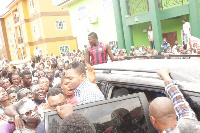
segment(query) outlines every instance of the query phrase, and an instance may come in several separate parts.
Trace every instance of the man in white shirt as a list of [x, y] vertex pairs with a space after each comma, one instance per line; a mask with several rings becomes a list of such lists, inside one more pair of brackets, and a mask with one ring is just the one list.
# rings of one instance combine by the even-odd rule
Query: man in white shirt
[[52, 51], [50, 54], [50, 59], [54, 58], [55, 59], [56, 59], [56, 55], [52, 54], [54, 53]]
[[150, 43], [151, 49], [155, 49], [154, 40], [152, 28], [152, 26], [149, 26], [148, 37]]
[[190, 23], [189, 22], [185, 22], [185, 20], [182, 20], [183, 26], [183, 38], [184, 44], [183, 42], [184, 48], [185, 49], [189, 49], [190, 47], [189, 43], [189, 39], [191, 35], [191, 30]]
[[40, 49], [39, 51], [38, 46], [36, 46], [36, 49], [34, 51], [34, 55], [36, 59], [36, 63], [40, 62], [40, 55], [41, 57], [40, 53]]
[[180, 47], [180, 44], [179, 46], [177, 39], [174, 43], [174, 45], [172, 49], [172, 53], [174, 54], [178, 54], [178, 50], [177, 52], [178, 47]]

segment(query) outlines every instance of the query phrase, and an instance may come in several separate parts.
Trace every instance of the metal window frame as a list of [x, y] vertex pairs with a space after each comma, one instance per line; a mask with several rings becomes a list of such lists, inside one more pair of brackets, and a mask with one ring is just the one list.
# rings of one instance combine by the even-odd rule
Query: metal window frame
[[[79, 112], [79, 110], [85, 110], [91, 108], [95, 108], [95, 106], [97, 106], [111, 103], [119, 101], [128, 100], [126, 99], [130, 100], [131, 98], [136, 99], [134, 98], [138, 98], [138, 99], [140, 103], [144, 113], [143, 113], [145, 117], [145, 121], [146, 121], [148, 127], [149, 133], [155, 133], [157, 132], [153, 127], [150, 121], [149, 115], [149, 111], [148, 109], [149, 105], [145, 95], [144, 93], [136, 93], [138, 94], [134, 94], [110, 99], [96, 102], [82, 105], [76, 106], [74, 108], [74, 112]], [[57, 116], [58, 116], [57, 111], [52, 111], [50, 112], [46, 112], [44, 116], [46, 117], [44, 119], [45, 133], [49, 133], [49, 118], [56, 115]], [[63, 120], [59, 117], [56, 118], [58, 118], [57, 122], [61, 122]]]

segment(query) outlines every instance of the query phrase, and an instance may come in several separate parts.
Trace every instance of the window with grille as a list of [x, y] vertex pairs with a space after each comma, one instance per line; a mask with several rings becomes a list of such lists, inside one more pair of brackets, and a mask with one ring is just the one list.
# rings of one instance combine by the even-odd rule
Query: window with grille
[[36, 24], [34, 24], [33, 27], [33, 32], [36, 39], [40, 39], [41, 38], [38, 25]]
[[65, 30], [66, 28], [66, 21], [56, 21], [56, 29], [59, 30]]
[[88, 18], [86, 6], [82, 6], [78, 8], [78, 18], [79, 20], [83, 20]]
[[29, 3], [30, 13], [33, 14], [34, 14], [35, 9], [34, 11], [34, 5], [33, 0], [30, 0]]
[[60, 53], [60, 55], [69, 53], [70, 50], [69, 45], [63, 45], [59, 47]]

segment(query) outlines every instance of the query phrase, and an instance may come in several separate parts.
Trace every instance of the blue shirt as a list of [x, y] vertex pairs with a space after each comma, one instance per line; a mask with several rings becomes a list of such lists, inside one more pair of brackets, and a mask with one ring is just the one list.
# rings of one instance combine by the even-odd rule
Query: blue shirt
[[[165, 42], [164, 44], [161, 44], [161, 48], [163, 48], [163, 51], [169, 47], [170, 47], [170, 44], [168, 42]], [[164, 45], [165, 44], [165, 45]]]
[[35, 133], [44, 133], [44, 121], [45, 120], [41, 121], [39, 125], [37, 127]]

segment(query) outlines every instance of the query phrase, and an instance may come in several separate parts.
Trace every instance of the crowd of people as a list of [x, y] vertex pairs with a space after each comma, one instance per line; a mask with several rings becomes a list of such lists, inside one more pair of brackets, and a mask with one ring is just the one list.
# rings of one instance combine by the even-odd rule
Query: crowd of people
[[[107, 61], [106, 57], [98, 57], [98, 54], [101, 55], [107, 51], [111, 61], [123, 60], [125, 55], [123, 55], [121, 51], [118, 55], [113, 54], [109, 46], [99, 43], [97, 35], [92, 32], [89, 36], [90, 48], [89, 46], [85, 53], [86, 56], [84, 60], [84, 52], [76, 52], [74, 51], [70, 54], [62, 55], [62, 57], [56, 56], [52, 53], [49, 56], [37, 58], [37, 62], [33, 60], [22, 65], [15, 66], [9, 65], [1, 67], [0, 82], [0, 132], [5, 133], [19, 133], [17, 132], [26, 133], [34, 132], [39, 133], [45, 133], [44, 124], [44, 112], [49, 111], [57, 110], [58, 113], [64, 120], [57, 132], [62, 133], [94, 133], [96, 132], [93, 124], [84, 116], [73, 112], [73, 106], [81, 105], [98, 101], [105, 100], [104, 96], [98, 87], [95, 81], [95, 74], [94, 69], [91, 65], [106, 63]], [[180, 123], [184, 120], [189, 123], [193, 123], [193, 129], [198, 132], [200, 131], [200, 127], [197, 120], [196, 115], [182, 95], [180, 91], [170, 77], [168, 69], [164, 69], [157, 73], [162, 77], [166, 86], [166, 91], [169, 97], [172, 101], [167, 98], [157, 98], [151, 102], [149, 109], [152, 125], [160, 132], [176, 130], [180, 130], [179, 127], [184, 125]], [[142, 50], [147, 52], [152, 51], [144, 46]], [[139, 50], [139, 47], [134, 50], [132, 46], [132, 52]], [[160, 106], [162, 101], [167, 104], [165, 105]], [[178, 122], [176, 119], [176, 114], [178, 117]], [[96, 49], [101, 52], [95, 52]], [[85, 66], [87, 68], [87, 74]]]
[[[198, 43], [197, 42], [193, 43], [192, 40], [198, 39], [192, 36], [191, 35], [191, 30], [190, 23], [185, 21], [186, 20], [182, 20], [183, 28], [181, 35], [182, 34], [183, 41], [179, 44], [179, 43], [177, 40], [172, 43], [174, 44], [170, 44], [164, 36], [163, 39], [161, 46], [160, 44], [161, 50], [162, 51], [158, 51], [155, 49], [154, 38], [152, 27], [153, 26], [149, 26], [148, 34], [148, 38], [150, 45], [148, 44], [143, 45], [140, 47], [139, 48], [136, 44], [136, 47], [132, 46], [131, 49], [131, 50], [128, 55], [126, 49], [118, 49], [117, 45], [113, 45], [112, 47], [112, 51], [113, 55], [119, 56], [132, 56], [130, 57], [137, 56], [149, 56], [163, 55], [167, 55], [166, 58], [169, 58], [168, 54], [169, 55], [195, 55], [200, 54], [200, 47]], [[182, 57], [180, 58], [173, 58], [176, 59], [185, 59]], [[153, 59], [155, 58], [151, 58], [149, 59]], [[185, 58], [188, 59], [188, 57]], [[199, 42], [199, 39], [198, 40]]]
[[32, 63], [30, 68], [28, 63], [23, 65], [21, 69], [14, 66], [12, 68], [8, 67], [4, 68], [1, 72], [0, 87], [0, 125], [2, 133], [10, 133], [19, 131], [23, 132], [31, 132], [44, 133], [44, 112], [58, 109], [57, 107], [65, 104], [69, 104], [73, 106], [104, 100], [104, 96], [99, 89], [95, 82], [95, 78], [94, 69], [90, 66], [88, 66], [88, 75], [86, 75], [86, 70], [83, 64], [79, 61], [74, 61], [71, 63], [65, 64], [62, 60], [51, 58], [50, 66], [49, 68], [48, 60], [43, 59], [35, 65]]
[[[200, 46], [199, 46], [196, 44], [194, 44], [192, 48], [187, 48], [189, 49], [183, 48], [185, 47], [177, 43], [179, 42], [177, 41], [174, 42], [174, 46], [172, 48], [171, 45], [167, 42], [166, 38], [163, 38], [163, 41], [161, 45], [161, 51], [157, 51], [156, 49], [152, 49], [148, 46], [144, 46], [144, 45], [140, 47], [136, 46], [137, 47], [131, 46], [131, 50], [128, 55], [125, 49], [119, 49], [115, 46], [112, 47], [112, 51], [113, 55], [120, 56], [129, 56], [134, 58], [132, 59], [135, 59], [134, 56], [141, 59], [145, 57], [143, 56], [147, 56], [149, 57], [144, 59], [153, 59], [155, 58], [150, 58], [150, 56], [155, 56], [154, 57], [158, 55], [158, 56], [161, 55], [165, 56], [165, 60], [166, 59], [170, 57], [166, 55], [200, 55]], [[172, 59], [184, 59], [183, 57], [181, 57], [181, 58], [177, 56]], [[185, 59], [188, 59], [191, 57], [186, 57]], [[141, 55], [141, 58], [140, 57]]]

